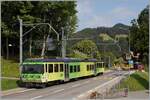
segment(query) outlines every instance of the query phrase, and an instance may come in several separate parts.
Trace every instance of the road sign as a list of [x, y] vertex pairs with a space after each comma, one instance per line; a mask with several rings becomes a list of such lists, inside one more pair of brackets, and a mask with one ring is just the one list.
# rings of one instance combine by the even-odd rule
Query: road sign
[[129, 64], [133, 64], [133, 60], [129, 60], [128, 62]]

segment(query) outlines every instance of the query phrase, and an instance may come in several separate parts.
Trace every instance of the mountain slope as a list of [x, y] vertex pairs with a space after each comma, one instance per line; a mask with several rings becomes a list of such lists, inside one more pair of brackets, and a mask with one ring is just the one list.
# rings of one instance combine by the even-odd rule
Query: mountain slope
[[90, 28], [86, 28], [78, 32], [73, 34], [74, 35], [70, 37], [75, 37], [80, 38], [78, 37], [83, 38], [96, 37], [100, 35], [98, 34], [104, 33], [110, 35], [112, 37], [116, 37], [114, 36], [119, 34], [128, 35], [129, 33], [129, 26], [119, 23], [117, 24], [112, 27], [104, 27]]

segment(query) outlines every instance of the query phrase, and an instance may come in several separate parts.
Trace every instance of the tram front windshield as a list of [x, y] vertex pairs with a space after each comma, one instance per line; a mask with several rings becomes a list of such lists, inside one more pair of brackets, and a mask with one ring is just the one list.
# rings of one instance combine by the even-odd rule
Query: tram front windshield
[[22, 69], [22, 73], [26, 73], [35, 74], [44, 73], [44, 64], [24, 64]]

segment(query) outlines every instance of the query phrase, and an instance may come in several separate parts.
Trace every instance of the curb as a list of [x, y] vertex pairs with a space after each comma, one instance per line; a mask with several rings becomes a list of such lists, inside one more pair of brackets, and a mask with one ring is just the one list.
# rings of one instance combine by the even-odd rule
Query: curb
[[27, 90], [24, 88], [16, 88], [12, 89], [1, 91], [2, 96], [8, 95], [11, 94], [16, 93], [23, 90]]
[[0, 77], [2, 79], [8, 79], [15, 80], [19, 80], [21, 78], [11, 77]]

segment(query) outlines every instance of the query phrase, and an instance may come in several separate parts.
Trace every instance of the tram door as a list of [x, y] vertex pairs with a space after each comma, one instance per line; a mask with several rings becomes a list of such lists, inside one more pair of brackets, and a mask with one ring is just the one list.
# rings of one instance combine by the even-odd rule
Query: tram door
[[69, 79], [69, 65], [67, 64], [65, 64], [65, 80], [68, 81]]

